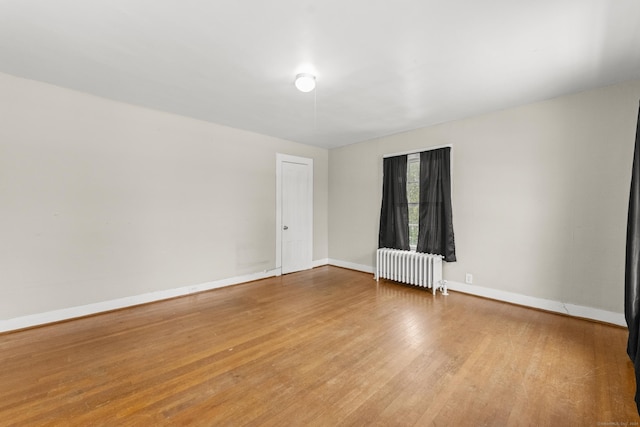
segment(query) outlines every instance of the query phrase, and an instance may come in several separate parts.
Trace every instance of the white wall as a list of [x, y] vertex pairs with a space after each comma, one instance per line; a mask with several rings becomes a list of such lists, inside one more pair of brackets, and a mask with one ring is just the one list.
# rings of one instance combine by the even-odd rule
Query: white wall
[[329, 258], [373, 267], [377, 242], [382, 180], [382, 158], [384, 154], [453, 143], [453, 210], [458, 262], [445, 265], [445, 279], [464, 283], [465, 272], [474, 274], [474, 285], [540, 298], [623, 313], [626, 218], [640, 86], [640, 80], [391, 136], [331, 150], [329, 157]]
[[326, 150], [120, 103], [0, 73], [0, 278], [0, 320], [7, 319], [250, 274], [275, 268], [275, 156], [277, 152], [314, 158], [314, 261], [328, 258], [328, 154]]
[[241, 276], [275, 268], [275, 152], [314, 158], [314, 260], [331, 259], [373, 267], [379, 220], [383, 154], [453, 143], [453, 199], [458, 262], [445, 266], [445, 278], [463, 283], [466, 271], [474, 274], [474, 285], [616, 312], [623, 312], [624, 253], [627, 205], [640, 83], [636, 81], [334, 149], [326, 150], [107, 100], [49, 85], [0, 74], [0, 320], [19, 317]]

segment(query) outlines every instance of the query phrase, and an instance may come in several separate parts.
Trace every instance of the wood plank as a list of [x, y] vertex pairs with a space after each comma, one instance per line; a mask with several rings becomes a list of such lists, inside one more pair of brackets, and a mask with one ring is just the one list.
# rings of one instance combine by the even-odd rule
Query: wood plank
[[382, 280], [377, 284], [369, 274], [329, 266], [47, 326], [0, 335], [0, 425], [344, 425], [514, 425], [617, 425], [640, 423], [633, 399], [635, 390], [633, 368], [626, 355], [626, 329], [562, 316], [452, 292], [448, 297]]

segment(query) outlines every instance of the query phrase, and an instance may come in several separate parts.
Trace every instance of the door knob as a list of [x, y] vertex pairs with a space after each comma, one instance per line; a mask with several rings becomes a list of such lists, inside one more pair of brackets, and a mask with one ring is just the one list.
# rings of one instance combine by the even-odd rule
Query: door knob
[[288, 226], [284, 225], [286, 226], [283, 226], [283, 230], [288, 230]]

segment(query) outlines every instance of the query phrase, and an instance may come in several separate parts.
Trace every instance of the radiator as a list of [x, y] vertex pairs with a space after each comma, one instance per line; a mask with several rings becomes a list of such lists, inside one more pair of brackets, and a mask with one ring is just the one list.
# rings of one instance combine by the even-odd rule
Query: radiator
[[376, 280], [382, 278], [421, 287], [432, 289], [434, 296], [437, 289], [440, 289], [443, 295], [448, 295], [446, 283], [442, 276], [442, 256], [438, 255], [419, 253], [403, 250], [382, 248], [377, 250], [376, 269]]

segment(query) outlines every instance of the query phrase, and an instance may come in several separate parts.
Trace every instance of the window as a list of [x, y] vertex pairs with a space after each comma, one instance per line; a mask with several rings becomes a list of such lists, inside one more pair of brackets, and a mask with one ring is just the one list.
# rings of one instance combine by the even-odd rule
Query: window
[[400, 153], [383, 157], [383, 185], [378, 242], [378, 247], [403, 250], [410, 250], [422, 253], [441, 254], [448, 263], [456, 261], [452, 216], [451, 189], [451, 146], [433, 148], [416, 153]]
[[409, 245], [411, 250], [415, 251], [417, 247], [418, 236], [419, 232], [419, 206], [420, 184], [420, 154], [418, 153], [408, 155], [407, 160], [407, 191], [408, 213], [409, 237]]

